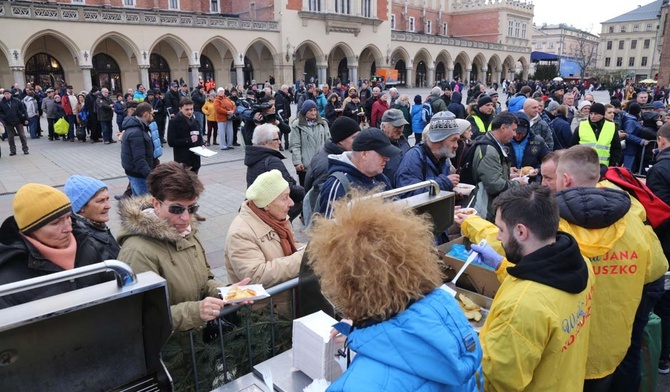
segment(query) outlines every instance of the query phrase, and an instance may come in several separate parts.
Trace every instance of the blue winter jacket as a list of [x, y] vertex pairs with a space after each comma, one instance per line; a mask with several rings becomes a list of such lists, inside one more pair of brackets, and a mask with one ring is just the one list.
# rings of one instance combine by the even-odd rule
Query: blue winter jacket
[[[424, 144], [413, 146], [406, 154], [396, 172], [395, 180], [396, 188], [410, 185], [429, 180], [435, 180], [439, 185], [441, 190], [450, 191], [453, 189], [453, 185], [447, 176], [450, 174], [450, 163], [448, 158], [442, 167], [441, 172], [426, 154]], [[407, 197], [426, 192], [428, 188], [422, 188], [404, 194], [403, 197]]]
[[153, 143], [154, 148], [153, 157], [156, 159], [163, 155], [162, 147], [162, 144], [160, 139], [160, 135], [159, 135], [157, 123], [154, 120], [149, 126], [151, 132], [151, 136]]
[[320, 93], [316, 98], [316, 102], [318, 111], [321, 116], [321, 117], [325, 119], [325, 108], [327, 104], [327, 99], [323, 93]]
[[523, 109], [523, 106], [527, 97], [524, 95], [517, 95], [509, 100], [508, 104], [508, 108], [509, 112], [514, 113], [519, 111]]
[[320, 196], [320, 202], [318, 210], [324, 217], [330, 218], [332, 212], [331, 203], [338, 199], [342, 198], [346, 193], [342, 183], [333, 176], [330, 175], [335, 172], [343, 172], [349, 181], [350, 188], [355, 187], [365, 190], [371, 190], [377, 187], [381, 187], [380, 191], [388, 190], [392, 189], [391, 182], [383, 173], [371, 178], [359, 171], [351, 162], [349, 158], [351, 152], [346, 152], [339, 155], [328, 155], [328, 177], [321, 187]]
[[622, 119], [623, 123], [623, 130], [627, 133], [626, 142], [626, 146], [623, 151], [623, 155], [628, 156], [635, 156], [644, 144], [645, 140], [639, 136], [641, 132], [643, 127], [639, 119], [632, 115], [626, 113]]
[[554, 146], [554, 150], [566, 149], [571, 147], [572, 131], [566, 117], [561, 114], [557, 114], [557, 115], [552, 122], [553, 130]]
[[410, 114], [411, 118], [412, 125], [412, 129], [413, 133], [422, 133], [422, 132], [426, 125], [426, 123], [422, 121], [422, 104], [416, 104], [412, 106]]
[[464, 392], [483, 391], [483, 382], [481, 365], [482, 351], [476, 332], [472, 328], [454, 298], [441, 288], [437, 288], [424, 298], [417, 301], [401, 313], [386, 321], [360, 329], [355, 328], [348, 335], [347, 341], [350, 348], [357, 353], [347, 371], [328, 388], [328, 392], [360, 391], [373, 392], [377, 391], [410, 392]]

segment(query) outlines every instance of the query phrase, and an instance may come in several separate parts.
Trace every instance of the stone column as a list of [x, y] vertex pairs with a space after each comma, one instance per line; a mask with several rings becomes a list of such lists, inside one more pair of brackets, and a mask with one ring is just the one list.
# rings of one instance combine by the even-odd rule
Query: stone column
[[523, 66], [522, 77], [523, 80], [528, 80], [529, 66], [530, 65], [525, 65], [527, 66]]
[[235, 67], [237, 83], [235, 84], [240, 85], [244, 85], [244, 75], [243, 71], [244, 65], [242, 64], [236, 64]]
[[189, 87], [193, 89], [198, 85], [199, 80], [198, 75], [199, 77], [199, 64], [193, 64], [189, 65], [190, 74]]
[[451, 82], [453, 79], [453, 68], [447, 68], [447, 73], [446, 78], [447, 82]]
[[486, 85], [486, 77], [488, 70], [488, 68], [487, 67], [483, 67], [481, 71], [480, 81], [485, 85]]
[[362, 15], [361, 12], [361, 0], [354, 0], [351, 2], [351, 6], [352, 8], [350, 10], [351, 15], [360, 17]]
[[435, 82], [435, 67], [433, 66], [428, 68], [427, 82], [427, 86], [426, 87], [432, 88]]
[[471, 77], [472, 68], [466, 68], [464, 77], [463, 78], [463, 82], [464, 84], [467, 80], [468, 83], [471, 82]]
[[494, 78], [493, 82], [494, 82], [500, 85], [501, 83], [501, 71], [500, 69], [496, 69], [494, 72], [493, 76]]
[[25, 67], [19, 66], [21, 67], [16, 66], [18, 67], [10, 67], [14, 79], [12, 85], [17, 82], [19, 86], [19, 88], [24, 89], [25, 87], [25, 80], [26, 82], [24, 71], [25, 71]]
[[146, 90], [152, 88], [150, 84], [149, 74], [148, 72], [149, 66], [147, 65], [141, 65], [139, 66], [140, 70], [140, 79], [141, 83], [145, 86]]
[[92, 67], [81, 67], [82, 75], [83, 87], [84, 85], [83, 90], [88, 91], [92, 90], [92, 78], [91, 71]]
[[318, 74], [318, 79], [319, 85], [325, 83], [327, 83], [327, 72], [326, 74], [327, 69], [326, 65], [318, 65], [318, 71], [317, 76]]
[[412, 88], [414, 83], [413, 67], [406, 67], [406, 87], [408, 88]]
[[357, 69], [358, 71], [358, 66], [356, 65], [352, 66], [348, 66], [349, 73], [348, 71], [349, 79], [349, 81], [354, 83], [354, 84], [358, 89], [357, 85], [358, 79]]

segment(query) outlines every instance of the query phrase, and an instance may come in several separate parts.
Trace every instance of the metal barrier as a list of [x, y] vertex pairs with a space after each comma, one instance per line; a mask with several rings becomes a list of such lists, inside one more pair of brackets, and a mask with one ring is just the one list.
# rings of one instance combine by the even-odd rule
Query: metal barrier
[[646, 177], [646, 173], [644, 174], [643, 175], [643, 170], [647, 169], [643, 166], [645, 155], [645, 154], [647, 147], [651, 148], [655, 148], [657, 145], [657, 141], [655, 140], [650, 140], [648, 144], [643, 146], [640, 159], [638, 173], [635, 175], [642, 177]]
[[[276, 316], [274, 308], [274, 301], [273, 297], [281, 293], [291, 290], [292, 303], [291, 310], [291, 320], [295, 319], [296, 313], [296, 289], [300, 279], [296, 277], [288, 281], [279, 284], [265, 290], [270, 294], [270, 298], [261, 301], [268, 300], [270, 309], [271, 341], [271, 346], [272, 356], [277, 355], [276, 348]], [[195, 349], [195, 340], [199, 338], [200, 331], [191, 330], [189, 334], [191, 353], [191, 363], [193, 368], [193, 372], [196, 392], [200, 390]], [[218, 322], [218, 335], [221, 352], [223, 382], [226, 383], [233, 381], [228, 378], [228, 365], [226, 359], [226, 355], [224, 339], [223, 322]], [[253, 358], [251, 336], [251, 319], [247, 317], [245, 324], [249, 365], [250, 369], [254, 367]], [[224, 307], [221, 312], [220, 317], [228, 316], [233, 314], [244, 307], [250, 305], [234, 305]]]

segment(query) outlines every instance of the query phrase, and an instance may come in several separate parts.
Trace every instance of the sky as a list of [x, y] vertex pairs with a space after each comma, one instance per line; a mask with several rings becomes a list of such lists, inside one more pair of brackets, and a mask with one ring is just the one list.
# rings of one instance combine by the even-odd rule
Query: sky
[[601, 30], [600, 23], [633, 10], [639, 5], [651, 4], [652, 0], [565, 0], [558, 1], [552, 0], [534, 0], [534, 17], [533, 22], [538, 26], [542, 26], [543, 23], [554, 24], [564, 23], [594, 34], [600, 34]]

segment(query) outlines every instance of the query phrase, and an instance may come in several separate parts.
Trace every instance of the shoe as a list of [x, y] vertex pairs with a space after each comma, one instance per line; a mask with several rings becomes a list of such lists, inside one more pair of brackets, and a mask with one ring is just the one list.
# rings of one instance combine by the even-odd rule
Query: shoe
[[54, 136], [53, 140], [60, 140], [60, 137], [56, 136]]
[[195, 215], [195, 219], [198, 221], [206, 221], [206, 218], [203, 216], [196, 213]]
[[69, 141], [73, 143], [74, 141], [75, 143], [75, 139], [70, 139]]
[[210, 145], [210, 143], [208, 142], [206, 142], [206, 146], [209, 147]]
[[29, 155], [29, 152], [27, 151], [23, 153], [25, 154], [23, 155]]
[[2, 136], [1, 134], [0, 139], [2, 139], [2, 141], [6, 141], [7, 137], [6, 138], [3, 134]]
[[12, 152], [14, 153], [10, 153], [9, 156], [15, 156], [16, 154], [16, 152]]
[[164, 139], [162, 139], [159, 141], [163, 144], [167, 143], [168, 142]]
[[238, 147], [242, 145], [238, 143], [233, 143], [233, 147], [234, 146]]
[[53, 137], [49, 137], [48, 139], [49, 141], [53, 141], [54, 140]]
[[118, 142], [115, 140], [110, 140], [109, 143], [113, 143], [111, 144], [116, 143]]
[[228, 150], [233, 150], [234, 148], [235, 147], [229, 146], [225, 149]]
[[219, 145], [219, 143], [215, 142], [214, 141], [213, 145]]
[[658, 373], [661, 374], [669, 374], [670, 372], [670, 361], [666, 360], [660, 360], [658, 366]]

